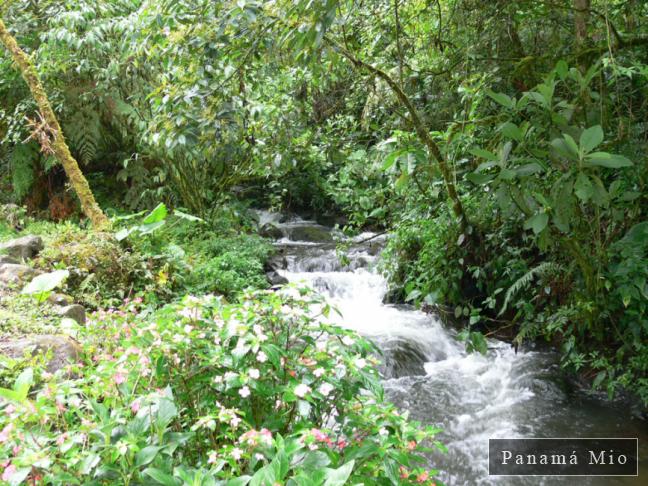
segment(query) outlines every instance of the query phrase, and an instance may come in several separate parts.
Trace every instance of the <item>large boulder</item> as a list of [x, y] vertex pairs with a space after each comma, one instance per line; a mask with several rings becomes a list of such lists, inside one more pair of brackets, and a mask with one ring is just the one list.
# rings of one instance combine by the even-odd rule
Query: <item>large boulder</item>
[[304, 225], [306, 226], [295, 226], [290, 229], [290, 239], [294, 241], [299, 241], [314, 242], [318, 243], [323, 242], [332, 242], [333, 238], [329, 230], [322, 226]]
[[19, 264], [3, 263], [5, 264], [0, 264], [0, 284], [18, 284], [30, 280], [38, 274], [38, 271], [28, 266]]
[[64, 367], [68, 364], [78, 361], [81, 352], [81, 348], [78, 343], [69, 337], [61, 335], [38, 335], [7, 340], [0, 343], [0, 354], [8, 356], [12, 358], [19, 358], [27, 354], [34, 356], [38, 354], [44, 354], [51, 350], [51, 357], [47, 366], [48, 371], [52, 373]]
[[72, 304], [58, 309], [57, 312], [61, 317], [66, 317], [72, 319], [81, 325], [85, 324], [86, 320], [85, 308], [78, 304]]
[[10, 263], [11, 264], [19, 264], [20, 262], [15, 258], [8, 255], [0, 255], [0, 264]]
[[287, 284], [290, 281], [284, 277], [277, 272], [275, 271], [271, 271], [266, 273], [266, 277], [269, 283], [273, 286], [278, 286]]
[[3, 253], [15, 258], [26, 260], [30, 259], [36, 256], [44, 247], [42, 239], [38, 236], [30, 235], [10, 240], [1, 244], [0, 245], [0, 253]]
[[264, 237], [272, 239], [280, 239], [283, 237], [283, 233], [281, 229], [271, 223], [265, 223], [259, 230], [259, 234]]

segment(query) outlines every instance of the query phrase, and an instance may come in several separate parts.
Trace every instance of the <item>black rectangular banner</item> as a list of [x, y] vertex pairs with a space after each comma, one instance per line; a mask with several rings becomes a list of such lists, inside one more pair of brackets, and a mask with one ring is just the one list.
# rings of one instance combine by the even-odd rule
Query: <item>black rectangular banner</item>
[[546, 439], [533, 438], [529, 439], [489, 439], [489, 475], [553, 476], [638, 476], [638, 439], [634, 438], [615, 439], [611, 438], [550, 438]]

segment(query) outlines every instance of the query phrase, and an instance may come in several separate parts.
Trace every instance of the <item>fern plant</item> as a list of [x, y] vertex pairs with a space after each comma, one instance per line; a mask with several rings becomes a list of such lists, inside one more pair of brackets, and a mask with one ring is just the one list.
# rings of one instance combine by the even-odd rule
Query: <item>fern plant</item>
[[553, 262], [545, 261], [547, 262], [543, 262], [531, 269], [513, 283], [506, 291], [503, 305], [497, 316], [500, 316], [505, 312], [512, 299], [522, 290], [528, 287], [536, 277], [540, 277], [547, 274], [552, 271], [557, 273], [561, 268], [561, 266]]

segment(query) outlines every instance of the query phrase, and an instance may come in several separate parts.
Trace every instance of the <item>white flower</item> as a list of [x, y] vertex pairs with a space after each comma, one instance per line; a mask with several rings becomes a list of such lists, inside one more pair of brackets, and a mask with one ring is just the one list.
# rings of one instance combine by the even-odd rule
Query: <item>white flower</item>
[[241, 397], [245, 398], [249, 396], [250, 396], [251, 393], [249, 387], [247, 386], [243, 386], [238, 392]]
[[243, 452], [242, 450], [237, 447], [231, 451], [231, 453], [232, 457], [237, 461], [241, 459]]
[[214, 383], [219, 384], [223, 382], [223, 376], [219, 375], [216, 375], [213, 379]]
[[343, 344], [350, 346], [354, 344], [356, 342], [349, 336], [344, 336], [342, 339]]
[[324, 375], [325, 374], [325, 370], [321, 367], [314, 370], [313, 374], [318, 378]]
[[327, 346], [327, 342], [325, 341], [318, 341], [316, 344], [316, 349], [319, 351], [325, 351]]
[[188, 334], [193, 330], [193, 326], [189, 325], [185, 325], [183, 329], [186, 334]]
[[255, 454], [255, 458], [259, 461], [263, 460], [264, 458], [263, 454], [257, 453]]
[[322, 395], [327, 396], [328, 396], [331, 391], [333, 391], [334, 387], [331, 384], [327, 383], [323, 383], [318, 389], [318, 390]]
[[230, 420], [230, 425], [234, 428], [238, 427], [238, 426], [242, 421], [241, 417], [235, 416]]
[[263, 363], [267, 361], [267, 355], [262, 351], [260, 351], [257, 355], [257, 361]]
[[253, 379], [259, 379], [260, 375], [260, 373], [258, 369], [253, 368], [248, 370], [248, 375]]
[[300, 384], [295, 387], [294, 391], [295, 395], [301, 398], [304, 398], [311, 390], [311, 389], [308, 385], [302, 384]]
[[379, 431], [379, 433], [381, 436], [385, 436], [389, 435], [389, 431], [386, 428], [382, 427]]
[[361, 369], [365, 367], [367, 363], [365, 359], [363, 358], [357, 358], [354, 363], [357, 368]]
[[210, 464], [214, 464], [217, 460], [217, 458], [218, 456], [216, 451], [211, 451], [209, 454], [208, 459], [208, 463]]

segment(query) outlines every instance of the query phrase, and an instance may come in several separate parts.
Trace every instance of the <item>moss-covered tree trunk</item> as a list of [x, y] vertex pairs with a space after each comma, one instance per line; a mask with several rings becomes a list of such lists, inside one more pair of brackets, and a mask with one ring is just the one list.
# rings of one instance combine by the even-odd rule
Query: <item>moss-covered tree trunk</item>
[[62, 165], [80, 201], [82, 211], [91, 221], [95, 229], [106, 229], [110, 226], [110, 222], [96, 202], [86, 179], [81, 171], [77, 162], [71, 154], [64, 137], [62, 130], [48, 99], [35, 67], [29, 57], [19, 46], [16, 40], [8, 31], [2, 19], [0, 19], [0, 41], [7, 48], [18, 67], [32, 94], [43, 117], [53, 134], [52, 140], [50, 142], [51, 150]]

